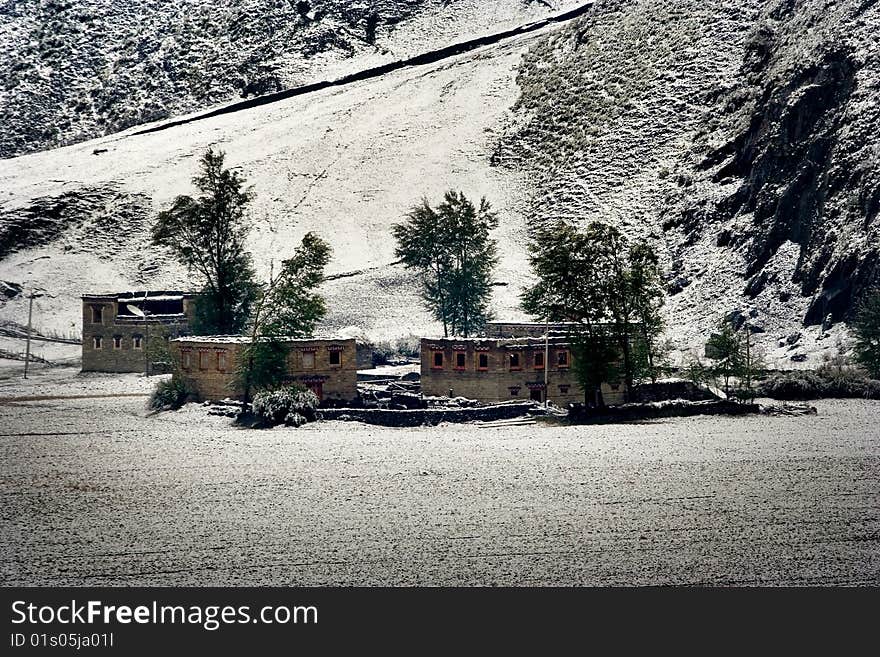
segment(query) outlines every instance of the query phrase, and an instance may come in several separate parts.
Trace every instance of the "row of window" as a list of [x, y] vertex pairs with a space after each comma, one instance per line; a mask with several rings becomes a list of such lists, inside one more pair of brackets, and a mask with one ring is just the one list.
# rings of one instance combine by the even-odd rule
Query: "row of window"
[[[125, 348], [125, 341], [123, 336], [113, 336], [111, 340], [111, 345], [114, 350], [120, 350]], [[131, 337], [131, 348], [135, 350], [143, 350], [143, 336], [136, 335]], [[92, 337], [92, 347], [96, 350], [102, 350], [104, 347], [105, 341], [103, 336], [96, 335]]]
[[[198, 368], [202, 370], [215, 369], [219, 371], [227, 371], [227, 350], [198, 350]], [[304, 351], [300, 353], [301, 359], [301, 368], [307, 370], [316, 368], [316, 351]], [[194, 361], [192, 350], [184, 349], [181, 353], [181, 365], [183, 369], [188, 370], [192, 369]], [[328, 362], [331, 367], [341, 366], [341, 351], [334, 350], [328, 352]]]
[[[545, 389], [542, 387], [536, 387], [529, 390], [532, 397], [541, 401], [543, 401], [543, 394]], [[512, 386], [508, 388], [511, 397], [519, 397], [522, 389], [522, 386]], [[565, 395], [570, 394], [571, 386], [567, 384], [559, 384], [558, 389], [559, 393]]]
[[[205, 350], [197, 352], [198, 364], [198, 368], [201, 370], [215, 369], [219, 371], [226, 372], [228, 365], [228, 355], [226, 350], [215, 350], [211, 351]], [[192, 369], [194, 359], [192, 350], [181, 350], [181, 365], [184, 370], [188, 370]]]
[[[525, 369], [525, 354], [518, 352], [510, 352], [507, 356], [507, 369], [514, 371]], [[555, 350], [553, 354], [553, 361], [559, 369], [569, 368], [570, 358], [569, 349]], [[474, 366], [477, 371], [488, 371], [490, 367], [490, 354], [485, 352], [477, 352], [474, 358]], [[467, 353], [462, 351], [453, 352], [452, 369], [457, 370], [467, 370]], [[431, 369], [438, 370], [445, 369], [445, 352], [435, 350], [432, 354]], [[541, 351], [535, 351], [532, 358], [531, 368], [535, 370], [543, 370], [545, 366], [545, 353]]]

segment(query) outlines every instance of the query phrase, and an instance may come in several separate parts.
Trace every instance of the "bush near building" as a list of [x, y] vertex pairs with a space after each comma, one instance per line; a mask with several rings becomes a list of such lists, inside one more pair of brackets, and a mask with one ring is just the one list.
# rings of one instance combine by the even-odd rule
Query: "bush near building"
[[299, 386], [289, 386], [281, 389], [260, 391], [254, 397], [252, 403], [252, 410], [253, 414], [270, 425], [284, 424], [297, 427], [316, 419], [316, 411], [319, 401], [316, 395], [311, 391]]
[[163, 380], [159, 381], [149, 399], [149, 408], [156, 410], [175, 410], [182, 407], [188, 395], [186, 387], [181, 380], [175, 378], [173, 379]]

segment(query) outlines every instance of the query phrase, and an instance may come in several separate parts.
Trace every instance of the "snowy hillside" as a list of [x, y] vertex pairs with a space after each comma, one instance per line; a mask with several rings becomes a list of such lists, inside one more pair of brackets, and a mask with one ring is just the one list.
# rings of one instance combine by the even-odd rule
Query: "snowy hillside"
[[608, 1], [597, 3], [593, 12], [530, 51], [518, 76], [523, 93], [496, 152], [495, 161], [512, 170], [530, 172], [537, 188], [528, 214], [538, 223], [561, 216], [575, 221], [606, 220], [665, 247], [670, 293], [670, 315], [681, 343], [697, 344], [723, 316], [749, 320], [773, 363], [791, 366], [818, 349], [835, 349], [858, 295], [878, 280], [880, 188], [880, 64], [875, 36], [880, 32], [880, 3], [864, 1], [642, 0], [638, 2]]
[[[80, 324], [79, 294], [147, 287], [188, 287], [186, 273], [148, 245], [147, 234], [156, 212], [178, 194], [189, 193], [199, 154], [209, 145], [219, 145], [254, 186], [252, 249], [262, 272], [287, 255], [305, 231], [315, 230], [331, 242], [335, 253], [328, 284], [329, 327], [383, 340], [437, 331], [417, 301], [413, 277], [395, 264], [389, 230], [422, 195], [435, 200], [449, 187], [489, 199], [500, 213], [500, 265], [493, 304], [500, 317], [518, 318], [517, 294], [530, 277], [525, 255], [530, 227], [560, 216], [579, 223], [599, 219], [618, 224], [633, 238], [651, 240], [661, 248], [669, 276], [669, 333], [680, 350], [698, 348], [722, 316], [748, 318], [771, 367], [802, 367], [847, 339], [844, 321], [855, 299], [875, 279], [878, 260], [880, 62], [873, 39], [880, 30], [880, 2], [602, 0], [584, 18], [517, 37], [433, 64], [405, 69], [377, 78], [144, 134], [135, 129], [60, 149], [0, 160], [0, 294], [0, 320], [24, 321], [27, 307], [14, 285], [47, 289], [36, 305], [37, 326], [66, 333]], [[385, 36], [390, 39], [432, 34], [433, 44], [463, 32], [433, 18], [468, 15], [467, 26], [491, 21], [481, 2], [409, 3], [410, 16]], [[537, 16], [548, 9], [540, 3], [499, 2], [490, 4], [502, 23], [522, 12]], [[354, 62], [328, 56], [320, 71]]]
[[0, 158], [80, 141], [242, 97], [253, 96], [403, 58], [455, 41], [528, 21], [579, 4], [574, 0], [368, 0], [31, 0], [5, 0], [0, 7]]
[[[332, 328], [356, 326], [375, 338], [392, 337], [437, 331], [417, 301], [414, 282], [394, 261], [389, 229], [422, 195], [439, 199], [447, 188], [456, 187], [475, 197], [486, 195], [502, 214], [503, 263], [497, 280], [511, 284], [498, 287], [497, 309], [507, 315], [525, 275], [525, 223], [518, 210], [528, 189], [516, 174], [490, 168], [489, 159], [500, 121], [516, 99], [515, 69], [528, 46], [542, 37], [537, 33], [428, 67], [412, 68], [373, 80], [144, 135], [128, 132], [52, 151], [0, 161], [0, 223], [5, 253], [0, 265], [0, 280], [45, 288], [48, 295], [35, 303], [38, 327], [66, 332], [81, 322], [78, 296], [86, 292], [149, 287], [187, 287], [186, 272], [147, 246], [148, 229], [156, 211], [181, 193], [190, 193], [199, 153], [213, 143], [228, 152], [227, 164], [239, 168], [254, 187], [252, 249], [261, 272], [267, 273], [271, 263], [285, 257], [306, 231], [315, 230], [329, 240], [335, 250], [327, 290]], [[27, 312], [21, 293], [0, 307], [1, 318], [22, 322]]]

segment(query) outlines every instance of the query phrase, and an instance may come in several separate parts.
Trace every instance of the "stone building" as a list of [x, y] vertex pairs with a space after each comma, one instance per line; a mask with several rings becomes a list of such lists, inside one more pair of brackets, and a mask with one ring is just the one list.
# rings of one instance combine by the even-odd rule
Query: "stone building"
[[[438, 396], [464, 397], [482, 402], [494, 402], [528, 399], [542, 402], [547, 400], [559, 406], [584, 401], [584, 395], [571, 368], [572, 360], [570, 342], [563, 336], [555, 335], [546, 339], [542, 337], [464, 338], [427, 338], [421, 340], [421, 387], [423, 396]], [[624, 403], [625, 384], [621, 383], [602, 383], [602, 393], [605, 403], [609, 405]]]
[[[237, 374], [244, 347], [252, 342], [248, 336], [188, 336], [171, 340], [171, 352], [177, 367], [174, 375], [180, 378], [194, 396], [201, 400], [211, 399], [240, 398], [244, 395]], [[357, 350], [355, 339], [283, 339], [288, 349], [287, 364], [287, 382], [299, 384], [313, 391], [321, 401], [351, 402], [357, 398]]]
[[[569, 334], [574, 324], [565, 323], [492, 321], [487, 323], [481, 338], [449, 338], [423, 339], [421, 343], [421, 378], [422, 394], [430, 396], [460, 396], [484, 402], [494, 402], [527, 399], [543, 402], [548, 400], [559, 406], [586, 401], [572, 369], [572, 358]], [[625, 384], [621, 382], [602, 383], [602, 396], [607, 405], [616, 405], [625, 402]]]
[[113, 294], [87, 295], [82, 296], [83, 327], [82, 334], [82, 370], [101, 372], [139, 372], [166, 371], [167, 365], [158, 355], [165, 349], [148, 349], [148, 345], [158, 340], [165, 341], [172, 338], [187, 334], [194, 315], [196, 294], [178, 291], [142, 291]]

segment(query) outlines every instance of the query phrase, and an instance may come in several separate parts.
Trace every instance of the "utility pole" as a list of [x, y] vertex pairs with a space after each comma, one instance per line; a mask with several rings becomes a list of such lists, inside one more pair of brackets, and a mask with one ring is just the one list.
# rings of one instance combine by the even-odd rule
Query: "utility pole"
[[30, 350], [32, 327], [33, 302], [35, 298], [43, 296], [32, 290], [28, 296], [29, 302], [28, 318], [26, 340], [26, 353], [23, 378], [28, 379], [28, 372], [30, 357]]
[[148, 291], [145, 291], [144, 304], [143, 311], [145, 332], [143, 348], [145, 363], [145, 376], [150, 376], [150, 365], [149, 358], [150, 360], [149, 347], [149, 329], [147, 303]]
[[752, 386], [752, 368], [750, 348], [751, 348], [750, 341], [751, 332], [748, 320], [747, 319], [744, 323], [746, 347], [746, 385], [748, 394], [751, 394]]
[[549, 316], [546, 321], [545, 330], [545, 343], [544, 366], [544, 402], [545, 410], [549, 405], [549, 390], [548, 381], [549, 359]]

